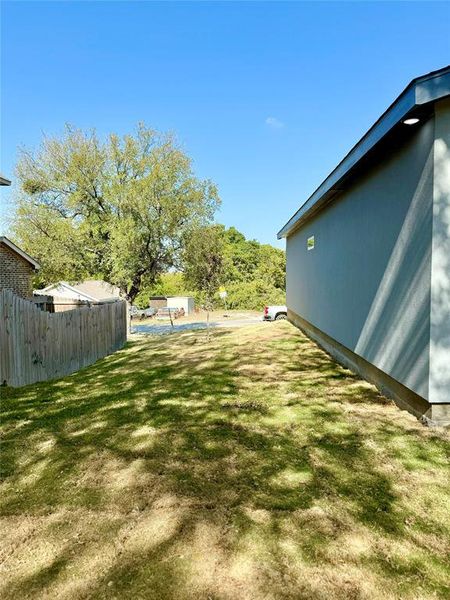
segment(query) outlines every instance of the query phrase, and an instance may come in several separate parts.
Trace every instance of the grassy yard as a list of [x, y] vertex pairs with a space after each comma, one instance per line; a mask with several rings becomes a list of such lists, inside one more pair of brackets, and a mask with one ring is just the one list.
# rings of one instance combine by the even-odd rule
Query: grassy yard
[[449, 598], [450, 519], [449, 440], [445, 432], [426, 428], [377, 393], [376, 389], [339, 366], [287, 322], [215, 331], [208, 346], [204, 330], [130, 342], [127, 348], [68, 378], [17, 390], [1, 389], [2, 421], [1, 549], [0, 596], [5, 599], [43, 598], [244, 600], [313, 599], [408, 599]]

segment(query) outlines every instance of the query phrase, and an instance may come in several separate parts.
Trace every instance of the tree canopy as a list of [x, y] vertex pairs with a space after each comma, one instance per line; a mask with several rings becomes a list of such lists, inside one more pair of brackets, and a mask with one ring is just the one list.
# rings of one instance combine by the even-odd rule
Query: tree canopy
[[102, 141], [93, 130], [87, 132], [67, 126], [60, 138], [45, 137], [40, 147], [34, 151], [23, 149], [20, 154], [17, 170], [20, 189], [12, 230], [18, 243], [42, 264], [35, 285], [41, 286], [61, 280], [76, 282], [88, 277], [104, 279], [118, 286], [131, 301], [147, 307], [149, 295], [195, 295], [198, 302], [211, 301], [218, 284], [225, 286], [228, 294], [227, 303], [230, 308], [260, 309], [266, 303], [285, 303], [285, 252], [269, 245], [246, 239], [236, 228], [212, 224], [220, 202], [216, 187], [211, 181], [198, 179], [193, 173], [191, 160], [171, 135], [161, 133], [140, 124], [134, 133], [120, 137], [112, 134]]
[[286, 263], [285, 252], [268, 244], [261, 244], [255, 240], [247, 240], [244, 235], [233, 227], [223, 229], [224, 247], [224, 274], [223, 283], [228, 293], [227, 303], [230, 308], [240, 308], [260, 310], [266, 304], [285, 304], [285, 281]]
[[187, 285], [197, 290], [203, 295], [206, 305], [208, 311], [212, 308], [216, 294], [223, 279], [224, 275], [224, 259], [222, 227], [217, 225], [213, 225], [208, 227], [204, 227], [189, 239], [185, 250], [183, 263], [184, 269], [184, 275]]
[[173, 268], [180, 268], [182, 252], [192, 232], [210, 223], [219, 204], [217, 189], [211, 181], [195, 178], [190, 160], [171, 135], [159, 133], [140, 124], [133, 135], [118, 136], [112, 133], [104, 142], [100, 140], [94, 131], [86, 132], [67, 126], [62, 138], [45, 138], [40, 148], [34, 152], [22, 150], [17, 171], [22, 190], [13, 224], [13, 230], [20, 245], [41, 262], [40, 283], [44, 284], [60, 279], [75, 281], [87, 276], [97, 276], [116, 284], [133, 301], [144, 285], [154, 285], [162, 274]]
[[[219, 224], [215, 229], [221, 239], [220, 245], [223, 258], [223, 265], [221, 270], [219, 285], [225, 287], [227, 292], [227, 307], [235, 309], [248, 309], [261, 310], [265, 304], [285, 304], [285, 273], [286, 263], [284, 251], [267, 244], [261, 244], [254, 240], [247, 240], [243, 234], [233, 227], [227, 228]], [[182, 272], [171, 272], [163, 275], [156, 284], [147, 286], [139, 296], [137, 300], [140, 305], [147, 307], [150, 295], [194, 295], [198, 303], [205, 303], [206, 299], [198, 284], [185, 277]], [[217, 295], [215, 299], [215, 305], [222, 305]]]

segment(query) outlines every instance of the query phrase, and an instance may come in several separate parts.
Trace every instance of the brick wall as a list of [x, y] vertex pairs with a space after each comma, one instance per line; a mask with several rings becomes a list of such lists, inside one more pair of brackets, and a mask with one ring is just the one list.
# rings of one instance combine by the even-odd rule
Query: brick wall
[[2, 243], [0, 243], [0, 289], [7, 289], [11, 290], [17, 295], [24, 298], [28, 298], [32, 296], [32, 282], [33, 268], [31, 264]]

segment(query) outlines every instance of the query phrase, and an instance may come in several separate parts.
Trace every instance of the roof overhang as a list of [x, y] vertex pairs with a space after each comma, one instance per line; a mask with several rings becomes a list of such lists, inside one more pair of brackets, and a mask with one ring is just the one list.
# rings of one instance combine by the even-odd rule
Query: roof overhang
[[9, 186], [11, 185], [11, 181], [8, 179], [4, 177], [0, 174], [0, 186]]
[[40, 264], [28, 254], [21, 249], [12, 242], [5, 236], [0, 236], [0, 243], [4, 244], [21, 257], [32, 265], [35, 270], [40, 269]]
[[72, 286], [68, 283], [64, 281], [59, 282], [54, 284], [50, 284], [50, 285], [40, 290], [35, 290], [44, 295], [46, 294], [51, 295], [50, 292], [54, 291], [59, 287], [64, 287], [75, 295], [79, 296], [83, 296], [85, 301], [92, 302], [99, 302], [99, 300], [88, 294], [79, 290], [75, 287]]
[[96, 297], [78, 288], [77, 285], [72, 285], [65, 281], [61, 281], [49, 285], [43, 289], [35, 290], [35, 292], [44, 295], [52, 295], [51, 292], [57, 291], [58, 287], [63, 287], [68, 291], [74, 294], [74, 296], [81, 296], [80, 300], [89, 302], [93, 304], [106, 303], [110, 303], [115, 302], [121, 298], [114, 296], [101, 297]]
[[405, 128], [403, 121], [408, 118], [417, 117], [421, 119], [427, 119], [433, 103], [450, 95], [450, 66], [414, 79], [353, 148], [276, 235], [280, 239], [286, 237], [299, 227], [337, 194], [343, 190], [346, 182], [354, 171], [375, 149], [387, 136], [400, 128]]

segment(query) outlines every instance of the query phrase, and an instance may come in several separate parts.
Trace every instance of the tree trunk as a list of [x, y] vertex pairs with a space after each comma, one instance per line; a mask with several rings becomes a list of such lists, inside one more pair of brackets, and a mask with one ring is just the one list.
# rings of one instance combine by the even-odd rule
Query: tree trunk
[[133, 304], [135, 299], [138, 294], [140, 290], [138, 286], [133, 283], [130, 288], [126, 294], [126, 297], [130, 304]]
[[128, 290], [127, 297], [131, 304], [133, 304], [136, 297], [139, 293], [141, 289], [142, 279], [142, 273], [137, 273], [131, 283], [130, 289]]

